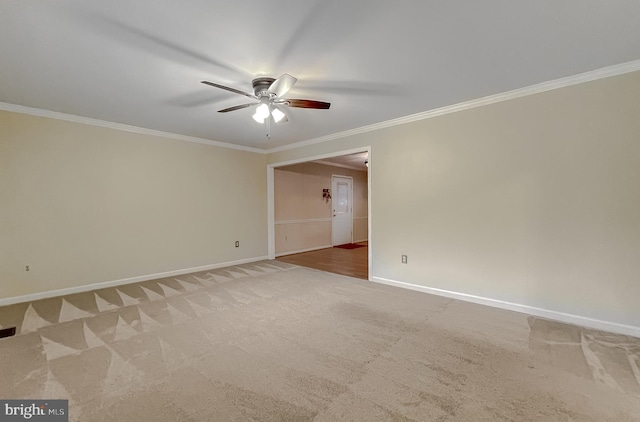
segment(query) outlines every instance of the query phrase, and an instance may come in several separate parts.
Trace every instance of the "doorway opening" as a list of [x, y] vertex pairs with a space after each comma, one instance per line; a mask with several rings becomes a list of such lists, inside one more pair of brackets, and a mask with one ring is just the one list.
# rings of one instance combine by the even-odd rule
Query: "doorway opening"
[[371, 261], [370, 230], [369, 147], [333, 154], [268, 165], [269, 248], [269, 258], [331, 272], [365, 279], [369, 279], [369, 266]]

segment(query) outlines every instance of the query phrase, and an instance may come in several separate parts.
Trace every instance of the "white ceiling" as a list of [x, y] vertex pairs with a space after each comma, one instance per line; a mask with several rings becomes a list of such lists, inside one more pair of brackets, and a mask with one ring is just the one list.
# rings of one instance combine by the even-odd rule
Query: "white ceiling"
[[[365, 1], [307, 1], [121, 0], [99, 1], [73, 0], [0, 0], [0, 102], [8, 103], [250, 147], [269, 149], [336, 133], [588, 71], [640, 59], [640, 0], [534, 0], [437, 1], [433, 0]], [[333, 103], [330, 110], [288, 109], [289, 122], [272, 127], [272, 140], [265, 138], [265, 127], [251, 120], [252, 108], [221, 114], [216, 110], [247, 102], [245, 97], [200, 84], [203, 79], [251, 92], [251, 80], [257, 76], [276, 77], [286, 72], [299, 79], [287, 97], [312, 99]]]

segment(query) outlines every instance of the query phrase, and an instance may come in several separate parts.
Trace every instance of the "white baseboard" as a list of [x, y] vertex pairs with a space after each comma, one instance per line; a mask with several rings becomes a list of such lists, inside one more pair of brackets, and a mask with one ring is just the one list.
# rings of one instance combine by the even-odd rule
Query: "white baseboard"
[[19, 303], [27, 302], [54, 297], [78, 293], [128, 284], [144, 281], [204, 271], [259, 261], [267, 259], [266, 255], [261, 257], [257, 257], [202, 266], [182, 269], [152, 274], [137, 276], [129, 278], [90, 284], [36, 293], [19, 296], [0, 299], [0, 306], [4, 306]]
[[368, 238], [363, 238], [365, 239], [355, 240], [351, 243], [356, 243], [367, 242], [368, 240]]
[[300, 250], [283, 252], [281, 253], [277, 253], [276, 256], [277, 257], [296, 254], [300, 253], [313, 251], [323, 249], [330, 248], [333, 246], [331, 245], [326, 245], [322, 246], [310, 248]]
[[566, 323], [609, 332], [632, 336], [640, 338], [640, 327], [633, 326], [612, 322], [594, 319], [577, 315], [570, 314], [514, 303], [468, 294], [434, 288], [373, 276], [371, 276], [370, 281], [450, 298], [479, 304], [508, 310], [554, 320]]

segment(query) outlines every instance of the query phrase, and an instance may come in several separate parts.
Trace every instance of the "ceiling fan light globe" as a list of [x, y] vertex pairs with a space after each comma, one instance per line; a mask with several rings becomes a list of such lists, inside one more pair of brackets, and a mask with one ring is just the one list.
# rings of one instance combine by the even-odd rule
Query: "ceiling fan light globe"
[[262, 116], [257, 112], [252, 116], [255, 121], [261, 124], [263, 124], [265, 118]]
[[264, 104], [259, 105], [256, 110], [256, 116], [260, 116], [263, 119], [267, 118], [270, 114], [270, 112], [269, 108], [267, 104], [263, 103]]
[[274, 108], [271, 113], [272, 116], [275, 122], [277, 123], [281, 121], [285, 115], [283, 112], [276, 108]]

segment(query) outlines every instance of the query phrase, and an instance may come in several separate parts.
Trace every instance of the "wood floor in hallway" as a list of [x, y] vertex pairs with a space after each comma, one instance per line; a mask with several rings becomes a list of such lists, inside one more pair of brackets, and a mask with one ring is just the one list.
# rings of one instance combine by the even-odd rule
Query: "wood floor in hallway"
[[278, 261], [284, 262], [301, 266], [353, 277], [368, 280], [368, 249], [367, 242], [360, 242], [364, 247], [354, 249], [330, 248], [278, 257]]

